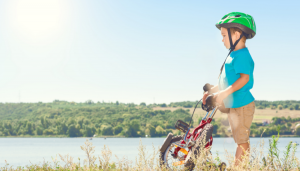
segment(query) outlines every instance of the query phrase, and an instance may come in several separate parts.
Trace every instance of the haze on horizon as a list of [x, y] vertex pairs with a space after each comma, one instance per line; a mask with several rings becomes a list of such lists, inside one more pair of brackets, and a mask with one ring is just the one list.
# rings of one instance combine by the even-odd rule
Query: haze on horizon
[[252, 92], [256, 100], [300, 100], [299, 80], [300, 66], [300, 54], [298, 49], [300, 36], [298, 32], [299, 25], [297, 9], [300, 5], [300, 1], [256, 1], [236, 3], [236, 1], [212, 1], [201, 2], [196, 0], [187, 2], [179, 1], [140, 1], [136, 0], [128, 1], [95, 1], [47, 0], [43, 1], [35, 0], [21, 0], [17, 1], [0, 1], [0, 102], [50, 102], [56, 99], [69, 101], [82, 102], [87, 100], [111, 102], [136, 103], [144, 102], [148, 103], [167, 103], [179, 101], [193, 101], [202, 98], [202, 88], [205, 83], [217, 84], [219, 70], [228, 52], [223, 45], [220, 33], [215, 24], [222, 16], [229, 12], [238, 11], [250, 14], [254, 17], [257, 27], [257, 35], [251, 40], [247, 41], [247, 46], [255, 62], [254, 78], [255, 82]]

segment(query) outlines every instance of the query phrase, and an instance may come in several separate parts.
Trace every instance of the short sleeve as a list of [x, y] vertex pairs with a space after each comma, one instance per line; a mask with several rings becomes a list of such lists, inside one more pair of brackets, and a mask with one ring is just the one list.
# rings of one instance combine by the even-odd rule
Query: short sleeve
[[251, 71], [251, 66], [252, 64], [250, 59], [246, 56], [239, 56], [235, 58], [234, 57], [233, 63], [233, 67], [235, 71], [236, 74], [242, 73], [245, 74], [250, 75]]

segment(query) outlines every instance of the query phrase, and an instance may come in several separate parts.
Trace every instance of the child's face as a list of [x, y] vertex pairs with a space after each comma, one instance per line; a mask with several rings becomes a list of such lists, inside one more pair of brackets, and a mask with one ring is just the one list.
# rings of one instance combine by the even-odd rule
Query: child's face
[[[225, 47], [228, 49], [230, 48], [230, 42], [229, 40], [227, 28], [225, 28], [221, 27], [221, 34], [223, 38], [222, 41], [223, 42]], [[232, 40], [233, 43], [237, 42], [235, 41], [239, 39], [240, 35], [240, 33], [236, 32], [233, 34], [231, 34]]]
[[222, 42], [223, 42], [225, 47], [228, 49], [230, 48], [230, 44], [228, 34], [228, 32], [226, 28], [221, 27], [221, 33], [223, 40], [222, 38]]

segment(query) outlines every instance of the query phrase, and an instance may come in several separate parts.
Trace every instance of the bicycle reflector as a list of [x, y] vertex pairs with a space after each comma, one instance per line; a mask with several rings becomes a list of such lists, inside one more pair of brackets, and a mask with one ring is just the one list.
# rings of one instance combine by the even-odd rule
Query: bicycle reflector
[[186, 123], [180, 120], [178, 120], [175, 125], [175, 128], [183, 132], [184, 133], [186, 133], [188, 131], [189, 125]]

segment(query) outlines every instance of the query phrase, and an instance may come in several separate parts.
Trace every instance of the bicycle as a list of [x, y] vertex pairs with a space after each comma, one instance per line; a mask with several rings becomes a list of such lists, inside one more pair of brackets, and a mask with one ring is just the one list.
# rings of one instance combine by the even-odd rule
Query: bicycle
[[[201, 153], [203, 148], [201, 148], [201, 141], [207, 144], [202, 144], [206, 149], [212, 145], [213, 141], [212, 132], [213, 134], [213, 127], [211, 122], [216, 112], [220, 106], [215, 101], [214, 95], [212, 94], [206, 98], [206, 103], [204, 106], [202, 102], [202, 109], [208, 112], [205, 116], [201, 121], [199, 125], [192, 131], [191, 130], [190, 125], [180, 120], [176, 121], [175, 128], [184, 133], [184, 135], [175, 136], [171, 133], [169, 133], [160, 149], [160, 165], [166, 167], [171, 170], [173, 168], [185, 170], [192, 170], [195, 166], [193, 159], [193, 154], [196, 158]], [[206, 92], [213, 86], [206, 84], [203, 89]], [[224, 170], [226, 166], [226, 163], [221, 163], [220, 167], [219, 165], [220, 170]], [[201, 98], [196, 105], [193, 112], [192, 116], [193, 116], [198, 104], [203, 100]], [[191, 117], [190, 124], [193, 119]]]

